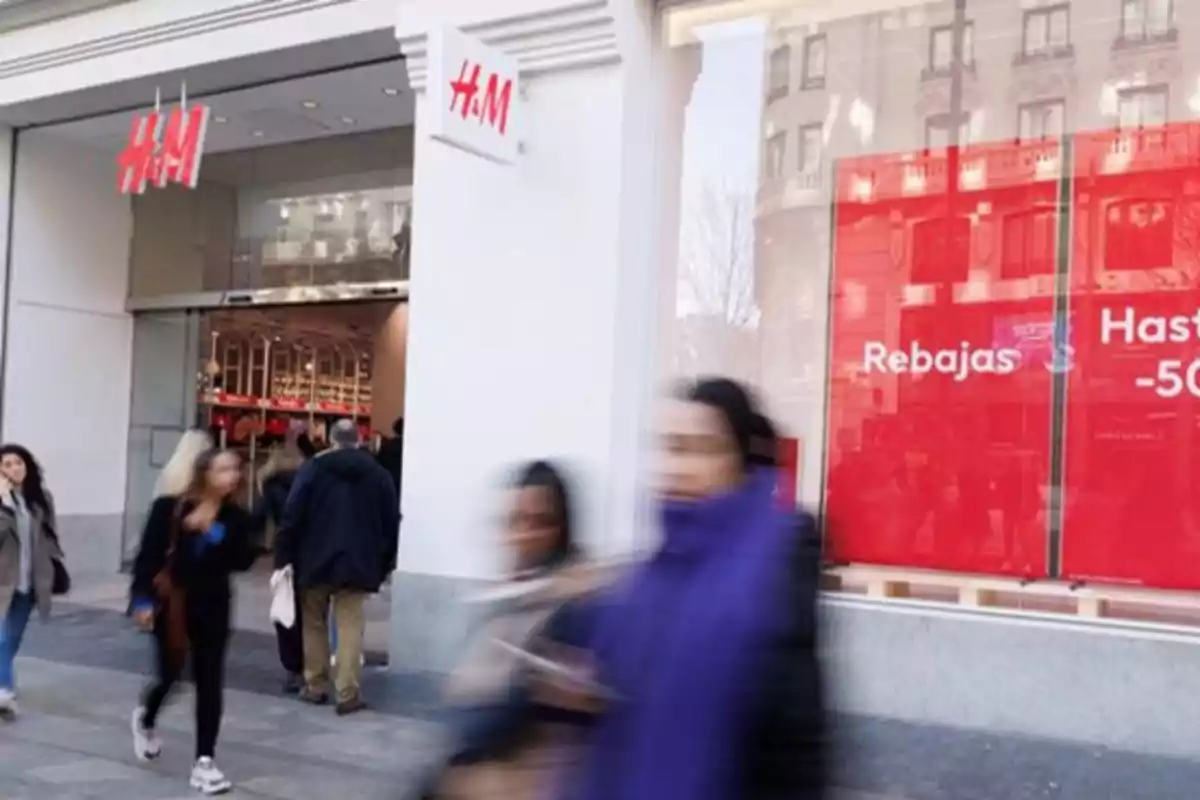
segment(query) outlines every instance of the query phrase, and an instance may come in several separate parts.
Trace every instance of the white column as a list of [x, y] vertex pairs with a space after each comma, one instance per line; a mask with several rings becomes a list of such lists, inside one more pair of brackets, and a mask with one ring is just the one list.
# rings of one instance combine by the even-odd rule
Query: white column
[[18, 134], [12, 220], [7, 349], [4, 366], [2, 439], [24, 444], [40, 459], [58, 508], [60, 534], [76, 570], [95, 568], [111, 572], [119, 565], [122, 512], [125, 504], [127, 440], [130, 416], [132, 318], [125, 311], [132, 220], [129, 198], [118, 195], [110, 156], [39, 130]]
[[[13, 159], [15, 135], [11, 128], [0, 124], [0, 375], [4, 367], [6, 356], [6, 343], [8, 339], [7, 318], [7, 295], [8, 283], [7, 279], [9, 263], [8, 254], [10, 237], [11, 203], [13, 172]], [[2, 429], [4, 416], [3, 399], [0, 395], [0, 429]]]
[[[498, 521], [505, 500], [499, 491], [514, 464], [541, 456], [561, 460], [579, 488], [577, 520], [585, 546], [598, 556], [629, 552], [637, 536], [646, 415], [653, 369], [657, 271], [653, 268], [654, 192], [650, 4], [624, 0], [580, 11], [579, 5], [512, 20], [475, 20], [470, 32], [522, 58], [524, 151], [515, 166], [497, 166], [424, 137], [421, 120], [430, 112], [423, 92], [418, 98], [414, 199], [414, 241], [406, 396], [405, 480], [399, 566], [393, 590], [392, 662], [396, 668], [443, 668], [462, 631], [455, 604], [462, 592], [499, 575], [504, 565]], [[414, 82], [424, 81], [423, 36], [398, 29]], [[521, 55], [536, 52], [536, 65]]]

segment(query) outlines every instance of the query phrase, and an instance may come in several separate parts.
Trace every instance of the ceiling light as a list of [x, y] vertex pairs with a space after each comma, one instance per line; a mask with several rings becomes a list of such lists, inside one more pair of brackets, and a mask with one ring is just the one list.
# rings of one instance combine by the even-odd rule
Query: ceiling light
[[213, 121], [219, 124], [224, 124], [228, 122], [228, 118], [223, 116], [213, 116]]
[[352, 125], [356, 123], [355, 117], [344, 116], [340, 118], [342, 123], [348, 125]]
[[302, 106], [307, 109], [314, 109], [318, 108], [319, 104], [316, 100], [306, 100], [302, 102]]
[[259, 138], [260, 138], [264, 136], [264, 132], [260, 130], [257, 130], [252, 132], [252, 136]]
[[400, 94], [400, 90], [394, 87], [385, 87], [382, 91], [386, 96], [394, 97]]

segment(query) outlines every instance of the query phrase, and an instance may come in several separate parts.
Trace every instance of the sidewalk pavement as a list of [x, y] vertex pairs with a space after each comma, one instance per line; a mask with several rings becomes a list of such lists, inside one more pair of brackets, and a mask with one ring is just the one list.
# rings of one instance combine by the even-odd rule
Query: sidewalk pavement
[[[192, 757], [191, 698], [182, 692], [161, 719], [167, 749], [160, 761], [147, 766], [134, 761], [129, 734], [129, 714], [148, 673], [150, 642], [115, 611], [59, 603], [52, 625], [31, 625], [18, 665], [23, 715], [19, 722], [0, 726], [0, 800], [175, 800], [191, 796], [186, 780]], [[437, 683], [436, 676], [368, 668], [363, 689], [373, 709], [350, 718], [337, 718], [330, 708], [312, 708], [279, 695], [273, 636], [252, 631], [237, 633], [231, 646], [225, 722], [217, 760], [236, 784], [236, 797], [314, 800], [340, 796], [357, 800], [398, 800], [409, 783], [439, 749], [440, 730], [433, 721]], [[1193, 796], [1200, 781], [1200, 764], [1010, 737], [992, 736], [878, 720], [838, 719], [837, 783], [844, 788], [830, 800], [1177, 800]]]

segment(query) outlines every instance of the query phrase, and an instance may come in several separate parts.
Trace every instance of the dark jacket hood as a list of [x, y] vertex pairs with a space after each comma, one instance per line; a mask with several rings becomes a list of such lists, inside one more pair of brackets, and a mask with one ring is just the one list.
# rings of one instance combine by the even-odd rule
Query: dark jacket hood
[[331, 449], [322, 453], [314, 458], [313, 462], [317, 471], [338, 477], [344, 480], [357, 481], [369, 475], [372, 469], [376, 468], [376, 462], [372, 455], [360, 448]]

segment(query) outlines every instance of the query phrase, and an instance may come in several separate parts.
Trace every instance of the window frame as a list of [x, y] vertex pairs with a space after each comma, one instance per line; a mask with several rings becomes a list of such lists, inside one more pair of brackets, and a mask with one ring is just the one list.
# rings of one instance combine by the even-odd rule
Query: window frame
[[[950, 73], [954, 66], [953, 57], [953, 40], [955, 23], [931, 26], [928, 43], [928, 51], [927, 72], [932, 75], [945, 75]], [[963, 42], [962, 65], [964, 69], [973, 69], [975, 65], [975, 32], [973, 20], [968, 20], [963, 22]], [[950, 61], [945, 65], [938, 65], [936, 57], [938, 36], [949, 32], [951, 39], [951, 50]]]
[[[828, 66], [828, 39], [826, 33], [817, 33], [805, 37], [803, 45], [803, 57], [801, 83], [801, 91], [807, 91], [824, 89], [826, 85]], [[810, 72], [810, 66], [812, 47], [818, 44], [822, 46], [820, 75], [815, 75]]]
[[[1023, 13], [1022, 28], [1022, 41], [1021, 56], [1025, 59], [1045, 58], [1068, 52], [1073, 48], [1071, 25], [1072, 19], [1070, 2], [1061, 2], [1054, 5], [1025, 9]], [[1061, 12], [1066, 14], [1066, 41], [1059, 45], [1051, 44], [1050, 38], [1054, 17]], [[1044, 27], [1046, 43], [1041, 49], [1031, 50], [1029, 36], [1031, 24], [1038, 20]]]
[[[819, 175], [825, 163], [824, 140], [824, 123], [811, 123], [798, 126], [798, 139], [796, 173], [806, 176], [813, 175]], [[808, 134], [816, 131], [819, 142], [814, 166], [811, 172], [805, 169], [808, 152]]]
[[[771, 50], [768, 56], [767, 75], [767, 102], [769, 103], [787, 96], [791, 91], [792, 48], [790, 43], [784, 42]], [[778, 86], [775, 82], [776, 74], [776, 59], [781, 56], [785, 62], [782, 69], [782, 81]]]
[[[767, 137], [765, 145], [765, 154], [763, 172], [764, 178], [771, 181], [783, 179], [786, 171], [787, 141], [787, 130], [781, 130]], [[780, 149], [777, 168], [772, 157], [776, 146]]]
[[1123, 126], [1121, 113], [1122, 103], [1134, 97], [1161, 96], [1163, 100], [1164, 112], [1164, 118], [1162, 124], [1166, 124], [1170, 118], [1170, 85], [1166, 83], [1160, 83], [1144, 86], [1124, 88], [1118, 92], [1118, 101], [1116, 129], [1120, 131], [1138, 131], [1145, 130], [1147, 126], [1144, 119], [1140, 119], [1135, 127], [1127, 128]]
[[[1065, 97], [1053, 97], [1019, 104], [1017, 110], [1017, 128], [1016, 135], [1019, 143], [1044, 141], [1057, 138], [1061, 140], [1066, 134], [1068, 129], [1067, 116], [1067, 105]], [[1043, 133], [1035, 136], [1025, 136], [1023, 132], [1024, 115], [1028, 112], [1044, 111], [1051, 108], [1057, 108], [1061, 110], [1062, 129], [1056, 134]]]
[[[1177, 17], [1178, 3], [1174, 0], [1167, 0], [1167, 18], [1165, 30], [1158, 32], [1151, 32], [1148, 25], [1149, 16], [1147, 10], [1152, 0], [1118, 0], [1119, 36], [1118, 43], [1136, 44], [1176, 38], [1177, 32]], [[1131, 3], [1138, 3], [1141, 9], [1143, 22], [1140, 30], [1131, 32], [1127, 26], [1126, 10]]]

